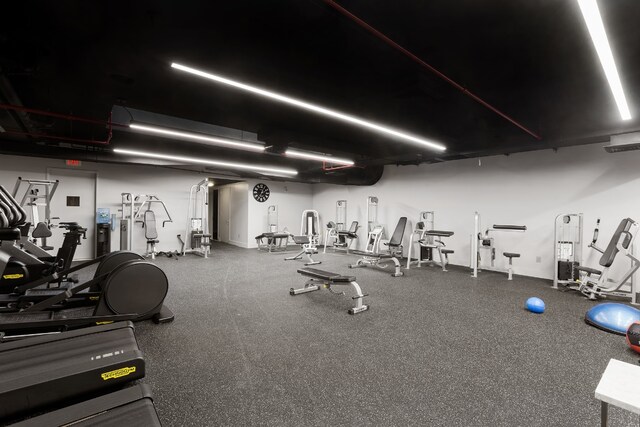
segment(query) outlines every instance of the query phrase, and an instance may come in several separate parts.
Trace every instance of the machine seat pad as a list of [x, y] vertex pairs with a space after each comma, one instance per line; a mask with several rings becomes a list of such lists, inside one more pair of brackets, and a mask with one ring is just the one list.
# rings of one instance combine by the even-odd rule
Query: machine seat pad
[[577, 270], [592, 274], [596, 274], [600, 275], [602, 272], [599, 270], [592, 268], [584, 266], [579, 266], [578, 265]]
[[18, 240], [21, 238], [21, 234], [19, 229], [17, 228], [1, 228], [0, 231], [0, 241], [13, 241]]
[[424, 235], [440, 237], [450, 237], [454, 235], [453, 231], [433, 230], [429, 230], [424, 233]]
[[453, 254], [455, 251], [451, 249], [442, 249], [439, 251], [443, 254]]
[[344, 282], [348, 283], [356, 281], [356, 276], [344, 276], [339, 274], [313, 268], [301, 268], [296, 271], [304, 276], [335, 282]]
[[379, 259], [386, 258], [391, 258], [393, 257], [389, 254], [379, 253], [375, 253], [357, 250], [350, 251], [351, 255], [352, 254], [369, 257], [374, 258], [381, 258]]
[[356, 233], [349, 231], [340, 231], [337, 233], [341, 236], [346, 236], [352, 238], [356, 238], [358, 237]]
[[39, 222], [32, 232], [32, 237], [35, 238], [47, 238], [52, 236], [52, 232], [51, 231], [44, 222]]
[[302, 236], [292, 236], [293, 239], [296, 244], [309, 244], [310, 242], [308, 236], [304, 235]]
[[518, 253], [503, 252], [503, 254], [505, 257], [512, 258], [519, 258], [521, 255]]
[[147, 239], [147, 243], [159, 243], [159, 240], [155, 239]]

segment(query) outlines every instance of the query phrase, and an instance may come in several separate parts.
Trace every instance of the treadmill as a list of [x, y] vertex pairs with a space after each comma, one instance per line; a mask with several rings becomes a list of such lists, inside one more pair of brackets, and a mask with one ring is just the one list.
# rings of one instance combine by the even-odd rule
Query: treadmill
[[0, 345], [0, 423], [24, 416], [76, 403], [120, 388], [127, 383], [143, 378], [145, 374], [145, 361], [136, 341], [133, 324], [129, 322], [118, 322], [77, 330], [29, 338]]
[[35, 417], [12, 425], [14, 427], [34, 427], [71, 426], [75, 427], [104, 426], [150, 427], [161, 426], [148, 386], [139, 384], [106, 395]]

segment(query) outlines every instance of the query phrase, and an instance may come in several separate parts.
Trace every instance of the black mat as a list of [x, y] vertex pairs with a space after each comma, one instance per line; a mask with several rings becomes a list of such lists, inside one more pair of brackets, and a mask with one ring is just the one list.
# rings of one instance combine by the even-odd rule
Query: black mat
[[[517, 277], [510, 283], [503, 274], [483, 272], [474, 280], [466, 268], [454, 267], [446, 274], [437, 267], [405, 270], [406, 276], [392, 279], [389, 273], [369, 268], [347, 269], [358, 257], [338, 254], [317, 255], [322, 269], [357, 276], [372, 310], [352, 317], [346, 313], [354, 301], [322, 291], [290, 297], [289, 287], [302, 287], [305, 278], [295, 272], [303, 262], [283, 260], [284, 256], [214, 244], [210, 260], [190, 255], [177, 261], [160, 257], [156, 262], [167, 272], [172, 285], [168, 302], [177, 319], [170, 325], [139, 324], [136, 331], [148, 361], [148, 378], [164, 425], [267, 425], [316, 426], [355, 425], [504, 426], [587, 426], [599, 424], [599, 404], [593, 393], [610, 357], [637, 364], [638, 356], [628, 350], [623, 337], [602, 332], [583, 323], [584, 312], [594, 304], [575, 293], [564, 293], [550, 289], [549, 281]], [[540, 316], [523, 310], [524, 300], [537, 295], [547, 302], [547, 312]], [[637, 425], [637, 418], [621, 409], [611, 409], [612, 425]]]

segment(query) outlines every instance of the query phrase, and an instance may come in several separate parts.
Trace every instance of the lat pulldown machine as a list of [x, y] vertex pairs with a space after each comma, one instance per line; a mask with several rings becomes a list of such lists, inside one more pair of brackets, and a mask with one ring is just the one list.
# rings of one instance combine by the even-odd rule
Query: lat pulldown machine
[[190, 190], [185, 233], [186, 242], [182, 240], [181, 235], [176, 235], [182, 244], [182, 254], [191, 253], [207, 258], [210, 252], [212, 235], [208, 232], [208, 206], [209, 180], [205, 179], [196, 184], [192, 185]]

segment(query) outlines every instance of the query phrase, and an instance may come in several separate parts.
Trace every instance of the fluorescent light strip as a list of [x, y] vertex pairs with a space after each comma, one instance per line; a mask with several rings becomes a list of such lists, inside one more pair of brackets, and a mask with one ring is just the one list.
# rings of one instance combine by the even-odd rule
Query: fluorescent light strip
[[135, 124], [133, 123], [128, 126], [132, 129], [167, 137], [175, 137], [184, 139], [211, 143], [217, 145], [229, 146], [231, 147], [263, 152], [265, 147], [259, 144], [248, 143], [221, 138], [202, 135], [188, 132], [176, 131], [164, 128], [152, 126]]
[[621, 116], [623, 120], [630, 120], [631, 116], [616, 66], [596, 0], [577, 0], [588, 28], [589, 32], [603, 68], [619, 110]]
[[172, 63], [171, 67], [182, 71], [208, 79], [234, 87], [275, 100], [307, 110], [315, 112], [320, 114], [367, 128], [386, 134], [390, 135], [437, 150], [446, 150], [446, 146], [420, 138], [371, 122], [346, 114], [293, 98], [275, 93], [270, 91], [238, 82], [176, 63]]
[[343, 159], [331, 156], [316, 154], [295, 150], [288, 149], [285, 151], [285, 155], [292, 157], [304, 158], [305, 159], [315, 160], [332, 163], [333, 164], [340, 164], [349, 166], [354, 165], [353, 161], [347, 159]]
[[297, 171], [292, 169], [269, 167], [257, 166], [246, 164], [219, 161], [172, 155], [167, 155], [133, 150], [121, 149], [113, 149], [115, 153], [159, 159], [177, 161], [192, 164], [198, 164], [218, 166], [229, 168], [247, 170], [268, 174], [297, 175]]

